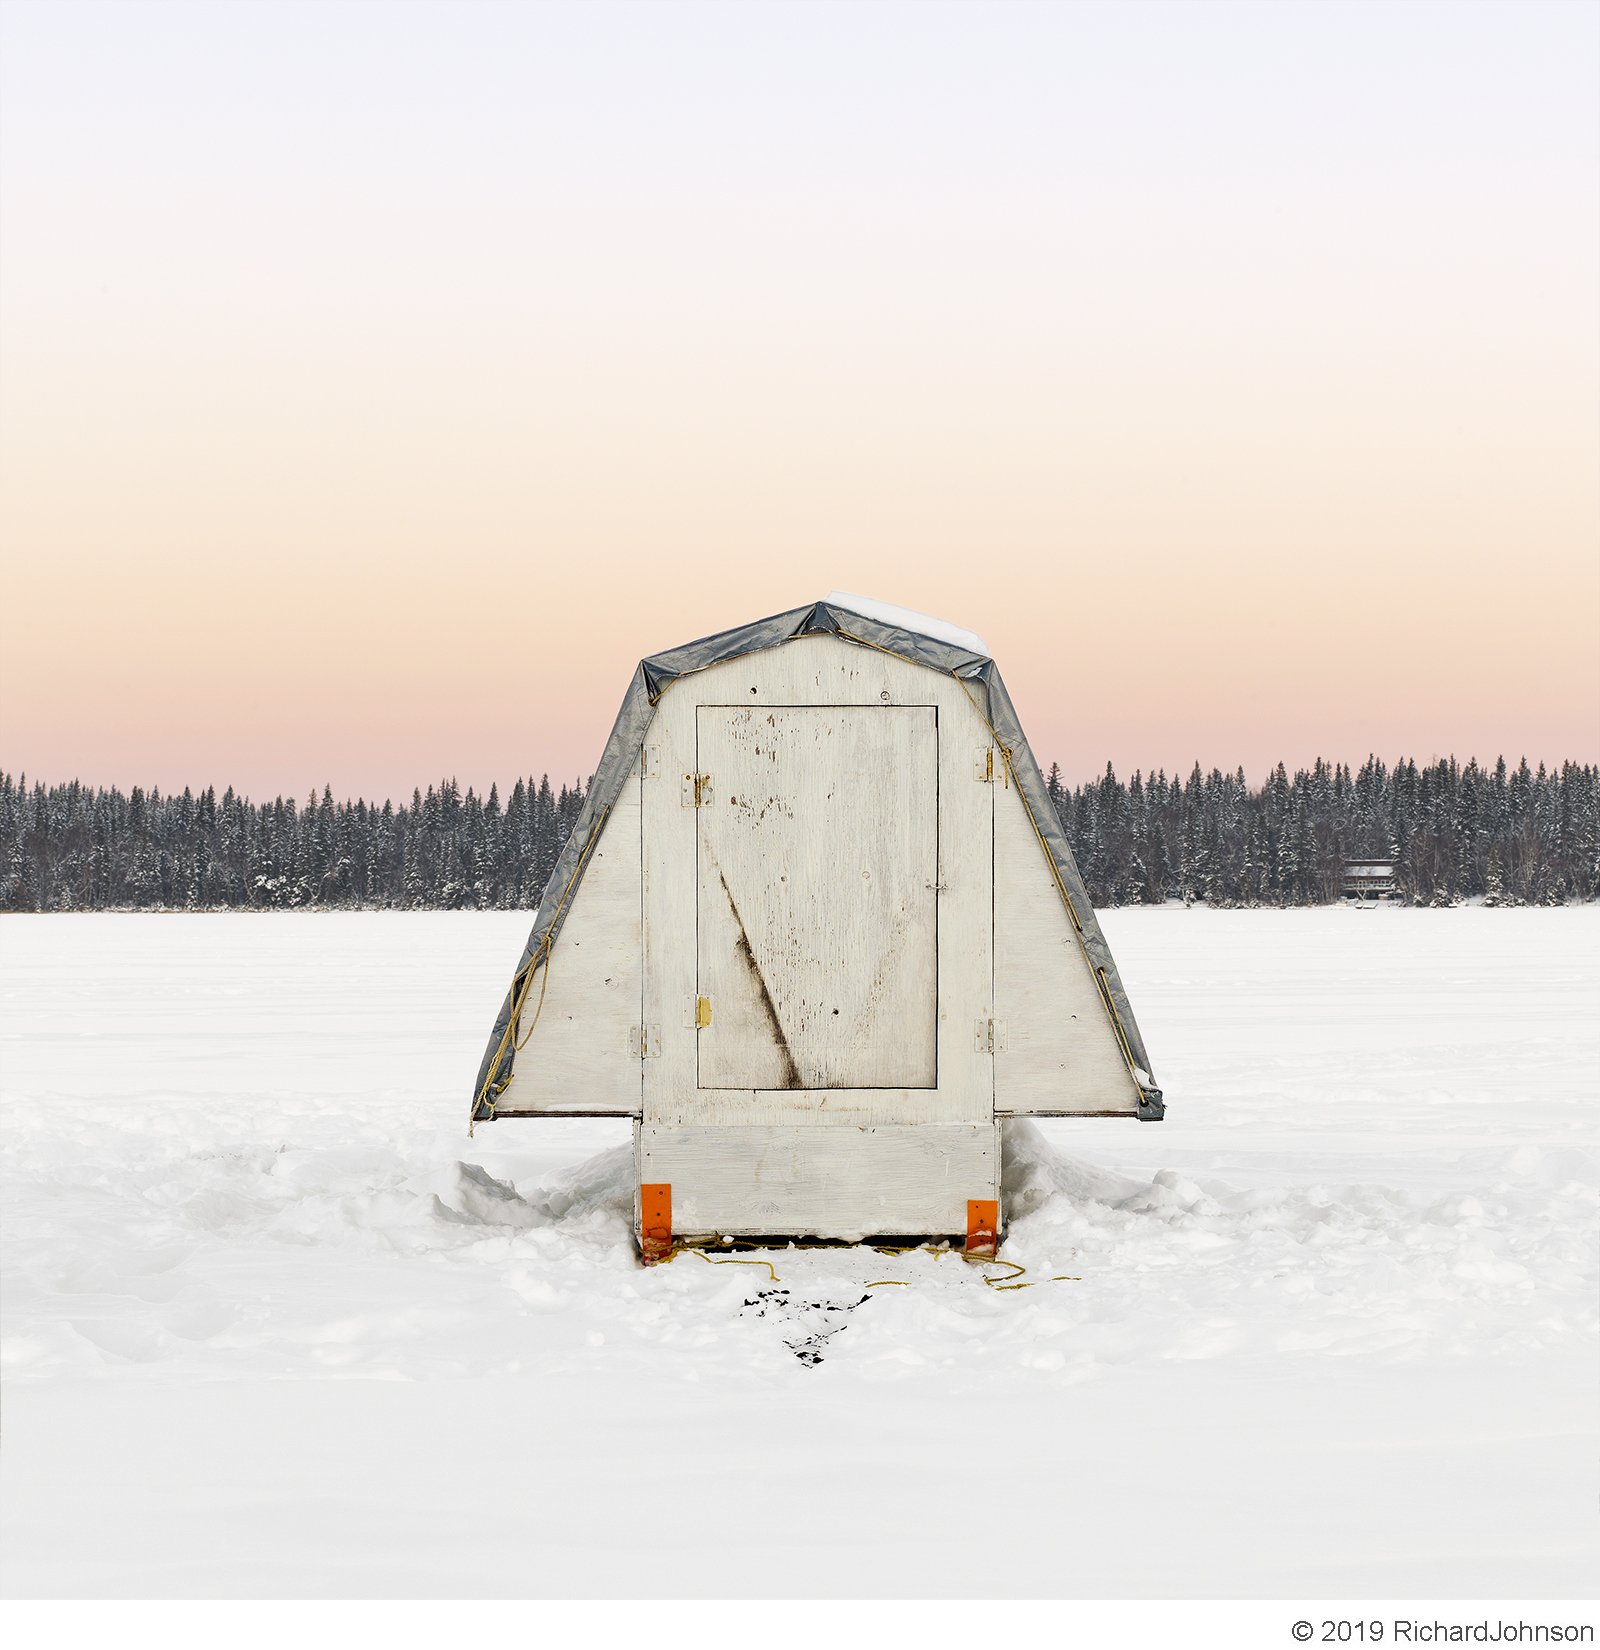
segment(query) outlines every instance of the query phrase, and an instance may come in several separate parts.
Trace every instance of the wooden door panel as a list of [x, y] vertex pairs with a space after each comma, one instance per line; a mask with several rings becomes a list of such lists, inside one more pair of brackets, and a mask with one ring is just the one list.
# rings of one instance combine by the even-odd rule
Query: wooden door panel
[[933, 1088], [937, 1082], [939, 797], [937, 710], [932, 706], [765, 706], [698, 706], [697, 765], [710, 784], [698, 813], [697, 975], [709, 1019], [697, 1036], [699, 1088], [751, 1090]]

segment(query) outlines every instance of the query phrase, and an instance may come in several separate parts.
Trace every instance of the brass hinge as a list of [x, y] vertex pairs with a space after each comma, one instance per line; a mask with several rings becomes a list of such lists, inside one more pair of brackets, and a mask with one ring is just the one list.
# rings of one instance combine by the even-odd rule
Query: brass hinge
[[695, 1029], [703, 1029], [712, 1025], [712, 1002], [710, 998], [703, 996], [697, 996], [695, 1010]]
[[688, 773], [683, 776], [683, 787], [682, 800], [685, 807], [698, 808], [709, 805], [712, 800], [712, 780], [709, 774]]
[[628, 1050], [630, 1057], [640, 1059], [659, 1058], [662, 1050], [661, 1032], [659, 1025], [634, 1025], [629, 1027], [628, 1040]]
[[1007, 1029], [1005, 1020], [989, 1019], [979, 1019], [975, 1025], [975, 1051], [992, 1055], [1005, 1052], [1008, 1046]]
[[982, 783], [994, 783], [997, 779], [1004, 785], [1010, 785], [1003, 754], [991, 745], [977, 753], [975, 764], [975, 778]]

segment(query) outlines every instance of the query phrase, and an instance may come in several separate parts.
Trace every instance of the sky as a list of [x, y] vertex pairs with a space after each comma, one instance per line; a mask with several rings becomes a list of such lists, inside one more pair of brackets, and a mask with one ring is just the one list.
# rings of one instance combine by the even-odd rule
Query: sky
[[1039, 757], [1078, 780], [1104, 769], [1246, 767], [1397, 756], [1600, 761], [1600, 7], [1580, 4], [919, 4], [37, 3], [7, 0], [0, 22], [0, 767], [48, 781], [406, 797], [418, 783], [588, 775], [638, 657], [844, 588], [957, 620], [987, 637]]

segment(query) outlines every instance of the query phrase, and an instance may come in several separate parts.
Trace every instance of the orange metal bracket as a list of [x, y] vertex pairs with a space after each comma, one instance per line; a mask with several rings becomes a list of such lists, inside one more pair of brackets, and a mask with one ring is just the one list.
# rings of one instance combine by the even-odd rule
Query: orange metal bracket
[[645, 1183], [640, 1186], [640, 1244], [644, 1264], [650, 1265], [668, 1259], [672, 1248], [671, 1183]]
[[997, 1200], [969, 1200], [967, 1207], [967, 1228], [965, 1253], [974, 1256], [993, 1257], [997, 1249], [998, 1205]]

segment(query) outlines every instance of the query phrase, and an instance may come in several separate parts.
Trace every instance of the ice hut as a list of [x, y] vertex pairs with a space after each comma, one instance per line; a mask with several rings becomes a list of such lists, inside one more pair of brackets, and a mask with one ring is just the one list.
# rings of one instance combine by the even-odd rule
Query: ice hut
[[572, 834], [558, 859], [476, 1077], [473, 1122], [559, 1116], [632, 1117], [641, 1251], [648, 1262], [669, 1253], [674, 1238], [950, 1236], [975, 1253], [992, 1253], [1000, 1233], [1000, 1130], [1004, 1118], [1047, 1115], [1160, 1119], [1164, 1108], [1135, 1018], [1008, 694], [980, 638], [937, 620], [835, 592], [825, 600], [653, 655], [638, 665]]

